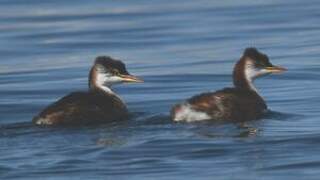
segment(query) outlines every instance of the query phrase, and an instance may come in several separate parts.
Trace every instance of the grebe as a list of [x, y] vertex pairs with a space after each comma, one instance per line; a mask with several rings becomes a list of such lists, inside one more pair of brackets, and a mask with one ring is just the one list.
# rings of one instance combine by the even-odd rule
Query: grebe
[[34, 117], [33, 122], [38, 125], [61, 125], [88, 124], [108, 122], [127, 118], [128, 114], [127, 108], [124, 102], [110, 89], [111, 85], [124, 82], [144, 82], [136, 77], [129, 74], [126, 69], [125, 64], [118, 60], [105, 56], [97, 57], [89, 75], [89, 92], [74, 92], [60, 99], [46, 108], [38, 115]]
[[263, 98], [259, 95], [257, 90], [253, 84], [253, 82], [256, 78], [273, 73], [280, 73], [287, 70], [285, 68], [272, 65], [269, 60], [268, 56], [260, 52], [255, 48], [247, 48], [240, 59], [235, 65], [233, 73], [233, 78], [234, 88], [227, 88], [215, 92], [205, 93], [192, 97], [184, 102], [173, 107], [171, 111], [171, 118], [175, 121], [184, 121], [188, 122], [204, 120], [227, 121], [239, 122], [244, 121], [257, 119], [263, 115], [267, 110], [267, 106]]

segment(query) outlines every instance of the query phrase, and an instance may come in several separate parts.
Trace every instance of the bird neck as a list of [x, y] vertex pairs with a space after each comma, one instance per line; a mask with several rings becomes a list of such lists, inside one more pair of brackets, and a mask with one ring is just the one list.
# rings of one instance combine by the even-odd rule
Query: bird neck
[[252, 64], [251, 65], [250, 61], [246, 61], [245, 57], [242, 57], [239, 61], [235, 66], [233, 73], [233, 82], [235, 87], [241, 89], [253, 91], [257, 93], [258, 95], [258, 92], [256, 88], [253, 83], [253, 82], [255, 78], [255, 73], [252, 67], [251, 68]]
[[99, 73], [95, 67], [93, 67], [90, 72], [89, 77], [89, 90], [92, 91], [97, 91], [95, 90], [101, 91], [107, 94], [115, 95], [115, 93], [111, 90], [110, 86], [112, 85], [105, 83], [105, 75], [101, 73]]

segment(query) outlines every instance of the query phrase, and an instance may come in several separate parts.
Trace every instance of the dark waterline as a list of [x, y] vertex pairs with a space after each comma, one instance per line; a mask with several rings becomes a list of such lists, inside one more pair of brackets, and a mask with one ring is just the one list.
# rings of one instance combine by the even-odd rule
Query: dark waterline
[[[289, 2], [282, 0], [266, 1], [246, 0], [237, 2], [233, 1], [179, 1], [175, 0], [153, 1], [97, 1], [64, 1], [32, 0], [27, 2], [22, 0], [0, 0], [0, 153], [0, 179], [149, 179], [269, 179], [319, 179], [320, 158], [318, 142], [320, 142], [319, 106], [320, 54], [320, 2], [314, 0], [306, 1], [293, 0]], [[282, 75], [270, 76], [257, 80], [256, 85], [272, 111], [262, 119], [241, 124], [193, 123], [172, 123], [169, 118], [169, 111], [172, 105], [200, 92], [217, 90], [223, 87], [231, 86], [231, 74], [233, 65], [240, 56], [244, 47], [255, 46], [268, 55], [273, 63], [286, 67], [290, 70]], [[143, 77], [146, 83], [114, 86], [114, 90], [126, 101], [133, 116], [128, 121], [96, 126], [59, 128], [40, 128], [31, 124], [32, 117], [49, 104], [72, 91], [86, 90], [88, 71], [96, 55], [108, 55], [123, 59], [131, 73]]]

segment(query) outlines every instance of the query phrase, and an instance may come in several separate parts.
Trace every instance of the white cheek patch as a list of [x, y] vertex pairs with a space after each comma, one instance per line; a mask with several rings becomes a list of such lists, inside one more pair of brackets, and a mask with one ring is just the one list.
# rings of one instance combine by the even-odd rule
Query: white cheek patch
[[182, 104], [174, 114], [173, 120], [178, 122], [180, 121], [193, 122], [198, 121], [207, 120], [211, 119], [209, 115], [208, 114], [204, 112], [196, 111], [193, 109], [192, 108], [190, 104]]
[[247, 61], [245, 65], [245, 75], [247, 80], [252, 81], [256, 78], [262, 76], [269, 74], [269, 72], [265, 69], [259, 69], [255, 67], [253, 62], [249, 61]]
[[270, 74], [270, 72], [265, 69], [260, 69], [262, 70], [259, 70], [258, 76], [262, 76]]
[[100, 88], [106, 92], [111, 93], [113, 93], [111, 89], [110, 90], [110, 86], [114, 84], [121, 83], [121, 81], [122, 81], [120, 77], [114, 76], [110, 74], [104, 73], [98, 73], [96, 77], [96, 83], [95, 81], [96, 86]]
[[97, 71], [96, 82], [99, 86], [103, 86], [105, 85], [110, 86], [114, 84], [121, 83], [122, 81], [121, 77], [115, 76], [109, 72], [103, 67], [99, 65], [97, 65], [96, 69]]
[[106, 73], [98, 73], [96, 79], [97, 84], [101, 86], [107, 85], [108, 86], [115, 84], [123, 82], [122, 81], [122, 79], [120, 77], [116, 76]]
[[247, 80], [252, 81], [256, 78], [259, 73], [259, 70], [258, 69], [254, 67], [254, 63], [250, 61], [247, 61], [245, 65], [245, 75]]
[[122, 79], [120, 77], [109, 74], [104, 74], [105, 78], [104, 76], [104, 83], [108, 85], [110, 85], [117, 84], [122, 82]]
[[246, 61], [245, 68], [245, 77], [251, 89], [257, 92], [258, 92], [254, 85], [253, 86], [253, 81], [258, 77], [263, 76], [269, 74], [269, 72], [267, 70], [263, 69], [259, 69], [255, 67], [253, 62], [251, 61]]

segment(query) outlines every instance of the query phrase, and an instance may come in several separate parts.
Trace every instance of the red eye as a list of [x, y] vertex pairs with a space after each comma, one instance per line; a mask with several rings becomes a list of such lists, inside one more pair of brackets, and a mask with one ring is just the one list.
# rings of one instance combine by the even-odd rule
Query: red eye
[[114, 69], [113, 72], [115, 75], [119, 75], [121, 73], [116, 69]]

